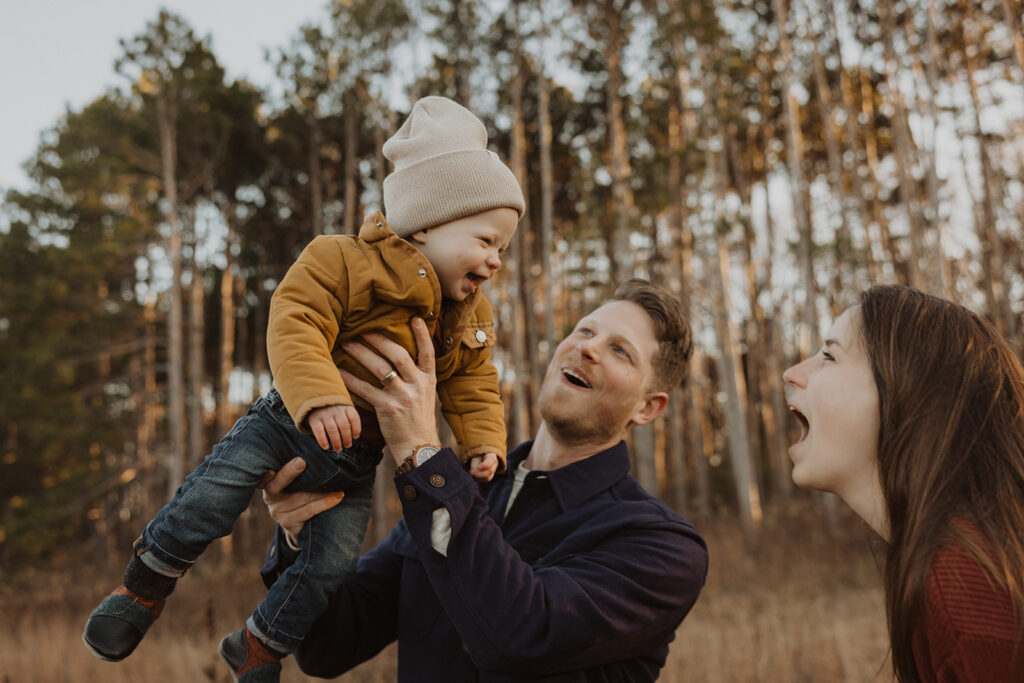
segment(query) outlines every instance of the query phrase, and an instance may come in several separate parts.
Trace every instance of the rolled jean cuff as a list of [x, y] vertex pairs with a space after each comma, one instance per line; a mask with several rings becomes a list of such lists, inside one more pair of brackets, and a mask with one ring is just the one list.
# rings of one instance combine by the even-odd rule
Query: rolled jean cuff
[[247, 618], [246, 624], [246, 628], [259, 640], [267, 647], [279, 654], [283, 656], [288, 655], [296, 649], [301, 641], [300, 639], [295, 639], [294, 644], [290, 644], [276, 640], [268, 635], [258, 627], [252, 615]]

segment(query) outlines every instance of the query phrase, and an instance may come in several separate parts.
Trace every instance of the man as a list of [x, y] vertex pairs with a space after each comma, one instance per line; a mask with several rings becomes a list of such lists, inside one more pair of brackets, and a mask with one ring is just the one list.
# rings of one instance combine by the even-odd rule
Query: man
[[[535, 438], [509, 453], [507, 474], [479, 487], [449, 449], [441, 449], [436, 426], [432, 343], [421, 320], [413, 323], [420, 357], [417, 365], [401, 348], [381, 337], [365, 337], [377, 352], [357, 344], [345, 349], [385, 382], [376, 387], [344, 373], [345, 384], [375, 406], [381, 431], [398, 466], [395, 479], [405, 515], [386, 539], [361, 559], [357, 573], [341, 587], [296, 654], [301, 668], [311, 675], [334, 677], [370, 658], [398, 639], [398, 681], [655, 681], [678, 626], [693, 605], [706, 579], [707, 547], [690, 523], [642, 490], [628, 474], [629, 456], [623, 440], [631, 426], [649, 423], [665, 411], [670, 390], [682, 380], [692, 348], [691, 334], [675, 298], [644, 281], [630, 280], [609, 301], [585, 317], [557, 348], [538, 396], [542, 421]], [[267, 486], [267, 502], [283, 529], [268, 555], [264, 578], [271, 581], [295, 555], [286, 542], [313, 513], [337, 503], [338, 497], [278, 493], [297, 472], [290, 462]]]

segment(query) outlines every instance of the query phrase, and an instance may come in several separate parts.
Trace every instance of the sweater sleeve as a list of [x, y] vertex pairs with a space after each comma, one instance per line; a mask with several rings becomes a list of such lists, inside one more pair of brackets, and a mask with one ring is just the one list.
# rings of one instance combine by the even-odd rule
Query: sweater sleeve
[[984, 571], [974, 560], [955, 550], [940, 549], [929, 575], [923, 611], [915, 637], [914, 655], [922, 680], [933, 680], [939, 683], [970, 682], [999, 683], [1024, 680], [1024, 646], [1009, 596], [1006, 592], [993, 587]]
[[331, 354], [346, 313], [348, 265], [345, 261], [343, 241], [336, 236], [320, 236], [313, 240], [289, 269], [275, 291], [271, 301], [267, 337], [267, 352], [275, 383], [288, 411], [299, 429], [308, 432], [306, 419], [312, 410], [333, 405], [352, 405], [352, 400], [339, 374]]

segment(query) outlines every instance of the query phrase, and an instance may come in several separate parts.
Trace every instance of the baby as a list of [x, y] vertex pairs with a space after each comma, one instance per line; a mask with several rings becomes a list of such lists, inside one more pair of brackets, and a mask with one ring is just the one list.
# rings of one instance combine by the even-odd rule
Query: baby
[[368, 332], [381, 332], [416, 355], [410, 320], [421, 316], [432, 332], [436, 356], [437, 389], [442, 411], [455, 436], [461, 457], [476, 480], [487, 481], [504, 468], [506, 437], [497, 374], [489, 354], [495, 340], [491, 307], [478, 288], [495, 274], [525, 208], [523, 196], [515, 176], [487, 146], [487, 131], [476, 116], [450, 99], [429, 96], [416, 102], [406, 122], [382, 147], [395, 169], [384, 181], [385, 215], [371, 214], [356, 236], [331, 235], [314, 238], [288, 271], [272, 297], [268, 329], [268, 354], [276, 388], [257, 400], [142, 531], [119, 586], [90, 614], [82, 639], [98, 658], [120, 662], [136, 648], [176, 584], [212, 540], [228, 534], [265, 474], [299, 455], [306, 462], [303, 474], [288, 488], [295, 491], [344, 491], [344, 502], [306, 522], [297, 540], [303, 555], [277, 580], [241, 629], [223, 638], [219, 649], [237, 681], [277, 681], [281, 658], [295, 649], [326, 605], [327, 597], [355, 568], [370, 514], [373, 484], [383, 445], [372, 408], [349, 394], [337, 369], [385, 386], [397, 373], [374, 377], [342, 350], [343, 344]]

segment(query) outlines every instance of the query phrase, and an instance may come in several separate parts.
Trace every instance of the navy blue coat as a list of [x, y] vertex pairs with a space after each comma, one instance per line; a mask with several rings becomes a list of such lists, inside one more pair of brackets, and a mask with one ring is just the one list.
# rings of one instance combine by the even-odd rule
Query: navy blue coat
[[[361, 558], [356, 574], [343, 585], [295, 654], [301, 669], [312, 676], [334, 677], [369, 659], [398, 639], [398, 681], [425, 683], [532, 681], [654, 681], [664, 665], [675, 631], [696, 600], [707, 573], [707, 545], [689, 522], [644, 491], [629, 474], [629, 455], [624, 443], [555, 471], [531, 471], [506, 519], [501, 519], [513, 483], [511, 472], [529, 454], [530, 441], [510, 453], [508, 473], [481, 487], [469, 476], [448, 448], [396, 481], [405, 516], [379, 545]], [[446, 558], [431, 547], [430, 529], [433, 510], [447, 507], [453, 524]], [[292, 556], [279, 533], [264, 569], [264, 580], [271, 583]]]

